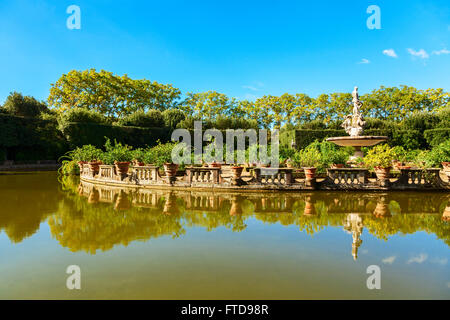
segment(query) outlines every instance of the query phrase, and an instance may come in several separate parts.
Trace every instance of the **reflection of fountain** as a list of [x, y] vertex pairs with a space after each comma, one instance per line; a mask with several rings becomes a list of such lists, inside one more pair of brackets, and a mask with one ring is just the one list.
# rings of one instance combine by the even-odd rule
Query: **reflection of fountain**
[[363, 230], [363, 225], [362, 220], [359, 214], [352, 213], [347, 215], [346, 221], [344, 223], [344, 230], [352, 234], [353, 241], [352, 242], [352, 255], [354, 260], [358, 260], [357, 259], [358, 250], [363, 241], [360, 238], [361, 235]]
[[363, 130], [366, 123], [360, 111], [362, 104], [359, 99], [358, 90], [356, 86], [352, 94], [353, 96], [353, 115], [348, 115], [342, 125], [345, 130], [350, 136], [346, 137], [334, 137], [326, 139], [340, 146], [351, 146], [355, 148], [354, 154], [351, 158], [352, 161], [359, 157], [363, 157], [363, 152], [361, 151], [361, 147], [368, 146], [373, 146], [381, 142], [388, 140], [388, 137], [384, 136], [362, 136]]

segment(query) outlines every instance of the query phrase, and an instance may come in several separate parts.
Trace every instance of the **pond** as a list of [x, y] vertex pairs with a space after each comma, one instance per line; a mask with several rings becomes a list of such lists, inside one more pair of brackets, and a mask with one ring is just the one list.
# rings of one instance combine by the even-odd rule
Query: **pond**
[[[0, 174], [0, 299], [294, 299], [394, 299], [417, 298], [450, 299], [450, 222], [446, 218], [450, 213], [450, 193], [401, 192], [381, 193], [335, 192], [314, 192], [230, 193], [206, 191], [172, 191], [152, 189], [125, 189], [82, 183], [75, 177], [59, 178], [55, 172]], [[75, 264], [81, 269], [81, 290], [68, 290], [66, 268]], [[381, 289], [368, 290], [367, 280], [371, 275], [366, 271], [372, 264], [380, 267]]]

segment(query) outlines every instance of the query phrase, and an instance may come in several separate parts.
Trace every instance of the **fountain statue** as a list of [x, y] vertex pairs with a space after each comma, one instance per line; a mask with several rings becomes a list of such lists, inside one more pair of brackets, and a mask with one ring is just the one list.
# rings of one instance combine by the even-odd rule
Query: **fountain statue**
[[389, 139], [385, 136], [362, 136], [364, 128], [366, 123], [361, 113], [362, 102], [359, 100], [358, 87], [355, 87], [352, 93], [353, 113], [352, 115], [347, 115], [342, 125], [346, 133], [348, 133], [350, 137], [334, 137], [326, 139], [340, 146], [351, 146], [355, 148], [354, 154], [351, 158], [352, 161], [359, 157], [363, 157], [363, 152], [361, 151], [361, 147], [366, 146], [372, 146]]

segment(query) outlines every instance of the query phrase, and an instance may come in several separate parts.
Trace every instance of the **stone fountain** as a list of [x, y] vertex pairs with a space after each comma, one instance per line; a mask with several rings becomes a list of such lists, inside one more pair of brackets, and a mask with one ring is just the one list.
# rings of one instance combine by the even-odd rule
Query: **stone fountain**
[[353, 161], [359, 157], [363, 157], [363, 153], [361, 147], [369, 146], [373, 146], [381, 142], [388, 140], [388, 136], [366, 136], [362, 135], [365, 124], [366, 124], [360, 111], [362, 104], [359, 98], [358, 91], [358, 87], [355, 87], [352, 93], [353, 99], [353, 115], [348, 115], [342, 125], [342, 126], [349, 135], [344, 137], [331, 137], [326, 140], [336, 144], [340, 146], [351, 146], [355, 148], [354, 155], [349, 159]]

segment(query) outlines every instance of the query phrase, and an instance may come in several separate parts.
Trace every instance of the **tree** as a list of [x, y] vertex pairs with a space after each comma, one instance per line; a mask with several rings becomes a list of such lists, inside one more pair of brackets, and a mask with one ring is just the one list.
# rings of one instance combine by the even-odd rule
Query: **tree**
[[63, 74], [59, 80], [51, 86], [50, 93], [48, 100], [49, 105], [63, 111], [73, 108], [78, 107], [95, 110], [109, 117], [119, 117], [130, 114], [138, 110], [145, 111], [152, 109], [156, 109], [162, 111], [177, 105], [177, 101], [181, 94], [180, 90], [169, 84], [167, 85], [144, 79], [136, 80], [129, 78], [126, 74], [122, 76], [113, 75], [113, 73], [102, 70], [98, 72], [94, 69], [82, 71], [72, 70], [67, 74]]
[[186, 98], [180, 107], [188, 114], [203, 119], [213, 120], [219, 115], [232, 115], [237, 105], [235, 98], [228, 98], [225, 94], [219, 93], [215, 91], [207, 91], [209, 92], [195, 93], [188, 93]]
[[3, 106], [4, 110], [9, 114], [17, 116], [30, 117], [37, 117], [43, 112], [47, 112], [49, 111], [46, 104], [37, 100], [33, 97], [29, 96], [24, 96], [20, 93], [16, 92], [12, 92], [7, 98]]

